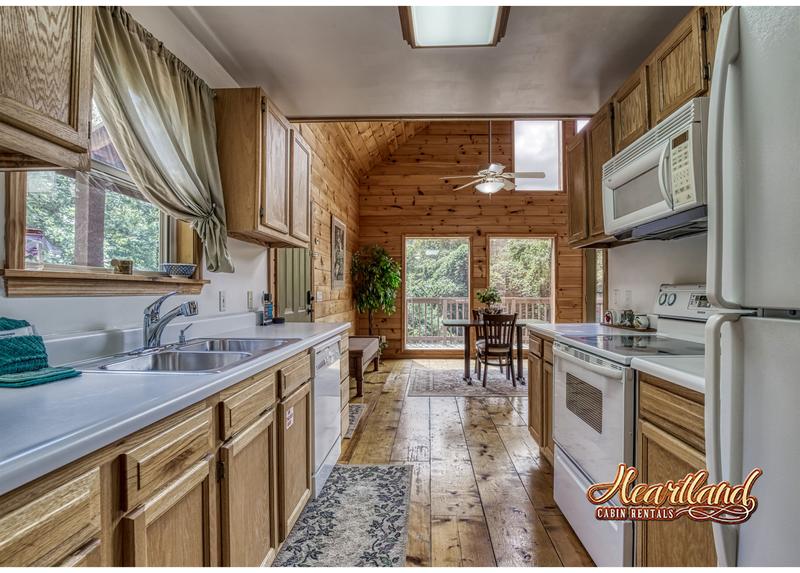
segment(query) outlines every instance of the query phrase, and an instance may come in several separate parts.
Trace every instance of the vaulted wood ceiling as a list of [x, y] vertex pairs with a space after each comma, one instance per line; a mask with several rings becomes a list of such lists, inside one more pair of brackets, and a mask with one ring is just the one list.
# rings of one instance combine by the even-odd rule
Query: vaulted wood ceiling
[[393, 152], [415, 135], [428, 126], [428, 122], [388, 121], [381, 122], [330, 122], [326, 124], [328, 136], [335, 138], [346, 154], [352, 160], [352, 171], [359, 179], [366, 175], [374, 166], [388, 159]]

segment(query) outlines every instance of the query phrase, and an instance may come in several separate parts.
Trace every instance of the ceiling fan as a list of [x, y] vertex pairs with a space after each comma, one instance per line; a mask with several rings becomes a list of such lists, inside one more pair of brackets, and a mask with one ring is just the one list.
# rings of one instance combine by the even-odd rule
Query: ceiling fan
[[475, 185], [477, 191], [487, 194], [492, 194], [502, 189], [509, 190], [515, 189], [515, 185], [514, 178], [520, 178], [541, 179], [546, 177], [545, 172], [504, 172], [505, 166], [501, 164], [492, 162], [492, 123], [490, 120], [489, 125], [489, 166], [485, 169], [479, 171], [474, 175], [459, 175], [442, 177], [443, 180], [470, 178], [476, 178], [470, 182], [453, 189], [456, 191]]

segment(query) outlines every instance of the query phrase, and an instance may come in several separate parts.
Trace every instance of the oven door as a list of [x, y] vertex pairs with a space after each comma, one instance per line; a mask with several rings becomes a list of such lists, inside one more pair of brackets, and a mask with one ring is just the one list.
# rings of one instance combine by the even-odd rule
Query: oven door
[[604, 482], [613, 479], [619, 463], [633, 464], [633, 434], [634, 420], [633, 379], [631, 369], [614, 363], [557, 342], [554, 346], [554, 440], [561, 448], [593, 482]]

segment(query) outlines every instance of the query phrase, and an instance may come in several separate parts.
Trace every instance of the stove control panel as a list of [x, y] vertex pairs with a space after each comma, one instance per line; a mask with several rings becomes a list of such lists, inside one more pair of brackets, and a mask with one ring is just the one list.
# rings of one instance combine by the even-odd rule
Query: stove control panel
[[704, 284], [678, 285], [663, 284], [660, 288], [655, 303], [653, 312], [660, 317], [703, 321], [717, 311], [709, 302]]

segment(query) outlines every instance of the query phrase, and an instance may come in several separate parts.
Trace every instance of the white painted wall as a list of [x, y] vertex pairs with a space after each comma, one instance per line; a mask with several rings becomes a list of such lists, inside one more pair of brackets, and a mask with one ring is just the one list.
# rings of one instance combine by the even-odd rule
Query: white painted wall
[[[40, 333], [51, 336], [57, 334], [124, 329], [141, 325], [143, 308], [155, 297], [137, 297], [7, 298], [0, 294], [0, 315], [25, 319], [36, 325]], [[230, 274], [204, 272], [204, 278], [211, 280], [199, 297], [178, 297], [165, 305], [165, 309], [188, 298], [196, 298], [199, 304], [199, 319], [231, 315], [247, 311], [246, 291], [253, 290], [256, 303], [266, 286], [267, 258], [266, 249], [230, 238], [228, 242], [236, 271]], [[147, 28], [212, 87], [236, 87], [236, 82], [181, 23], [167, 7], [138, 6], [127, 8], [135, 18]], [[0, 208], [0, 261], [5, 262], [4, 214]], [[218, 299], [220, 289], [226, 291], [226, 311], [220, 313]], [[4, 177], [0, 177], [0, 205], [5, 205], [3, 183]]]
[[609, 249], [608, 256], [609, 308], [618, 310], [631, 308], [637, 312], [651, 313], [659, 285], [665, 283], [680, 284], [705, 283], [706, 271], [706, 234], [702, 234], [670, 241], [646, 241]]

